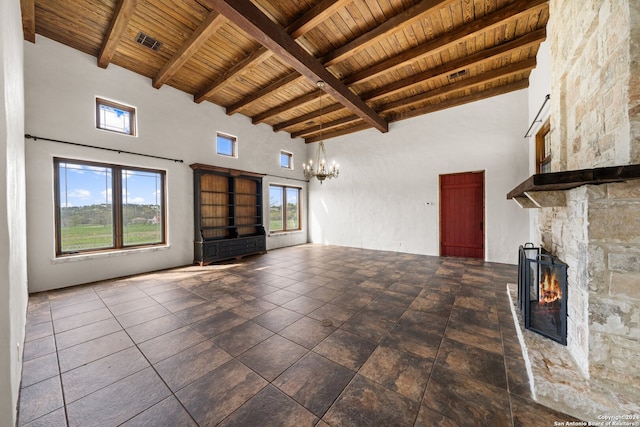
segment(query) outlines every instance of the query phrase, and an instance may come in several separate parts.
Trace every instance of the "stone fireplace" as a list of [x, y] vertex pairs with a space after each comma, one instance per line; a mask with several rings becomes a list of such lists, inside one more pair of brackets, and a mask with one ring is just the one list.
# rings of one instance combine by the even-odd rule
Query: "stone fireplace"
[[[636, 0], [598, 0], [576, 1], [550, 0], [549, 38], [551, 82], [550, 111], [551, 172], [574, 181], [569, 185], [536, 184], [535, 175], [509, 194], [523, 207], [530, 208], [533, 233], [532, 241], [568, 264], [568, 305], [567, 348], [579, 377], [585, 381], [590, 390], [603, 396], [618, 413], [608, 415], [640, 414], [640, 268], [640, 127], [640, 3]], [[575, 400], [559, 407], [575, 416], [591, 422], [606, 409], [605, 405], [588, 414]], [[596, 175], [604, 175], [611, 179], [595, 179]]]

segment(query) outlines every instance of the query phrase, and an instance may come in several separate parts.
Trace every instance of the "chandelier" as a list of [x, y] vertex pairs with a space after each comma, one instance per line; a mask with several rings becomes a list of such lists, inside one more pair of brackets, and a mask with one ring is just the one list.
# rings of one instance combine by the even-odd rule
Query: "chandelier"
[[[304, 175], [306, 179], [316, 178], [320, 181], [321, 185], [326, 178], [337, 178], [339, 174], [339, 166], [334, 161], [330, 167], [328, 166], [326, 158], [326, 152], [323, 140], [321, 140], [317, 149], [315, 169], [314, 168], [314, 163], [313, 159], [309, 159], [309, 164], [303, 164]], [[322, 132], [322, 93], [320, 93], [320, 120], [319, 133], [321, 138]], [[317, 85], [321, 90], [325, 85], [324, 81], [318, 81]]]

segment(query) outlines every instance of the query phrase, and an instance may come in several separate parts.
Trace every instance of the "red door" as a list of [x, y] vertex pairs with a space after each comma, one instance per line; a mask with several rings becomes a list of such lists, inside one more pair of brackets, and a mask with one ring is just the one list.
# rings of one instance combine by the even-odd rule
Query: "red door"
[[484, 171], [474, 172], [440, 175], [440, 256], [450, 256], [476, 258], [484, 259]]

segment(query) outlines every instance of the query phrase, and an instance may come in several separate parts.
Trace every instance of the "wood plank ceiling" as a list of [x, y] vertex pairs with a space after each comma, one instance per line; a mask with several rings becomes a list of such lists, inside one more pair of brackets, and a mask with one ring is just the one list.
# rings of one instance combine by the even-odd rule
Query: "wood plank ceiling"
[[[549, 0], [26, 0], [21, 0], [25, 39], [34, 42], [36, 33], [96, 57], [98, 66], [105, 68], [114, 64], [148, 77], [155, 89], [167, 85], [193, 95], [195, 103], [211, 102], [224, 108], [228, 114], [241, 114], [251, 117], [254, 124], [267, 123], [276, 131], [285, 131], [310, 143], [371, 128], [387, 133], [389, 123], [528, 87], [529, 74], [536, 64], [535, 57], [541, 42], [545, 39]], [[154, 50], [135, 42], [140, 33], [161, 42], [160, 49]], [[320, 79], [326, 83], [322, 89], [316, 84]]]

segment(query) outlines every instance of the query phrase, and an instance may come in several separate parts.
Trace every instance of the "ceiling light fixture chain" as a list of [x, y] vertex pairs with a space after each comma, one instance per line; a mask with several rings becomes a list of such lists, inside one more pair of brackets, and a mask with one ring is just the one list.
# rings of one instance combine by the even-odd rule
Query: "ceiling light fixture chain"
[[[326, 178], [337, 178], [339, 174], [339, 165], [334, 161], [329, 168], [327, 164], [324, 140], [320, 139], [318, 149], [316, 155], [316, 169], [314, 169], [313, 163], [313, 159], [309, 159], [309, 164], [303, 164], [304, 175], [306, 179], [316, 178], [320, 181], [321, 185]], [[319, 132], [320, 138], [322, 138], [322, 127], [323, 123], [322, 118], [322, 91], [320, 91], [319, 99], [320, 107], [320, 119]], [[319, 81], [315, 84], [321, 89], [325, 86], [325, 81]]]

